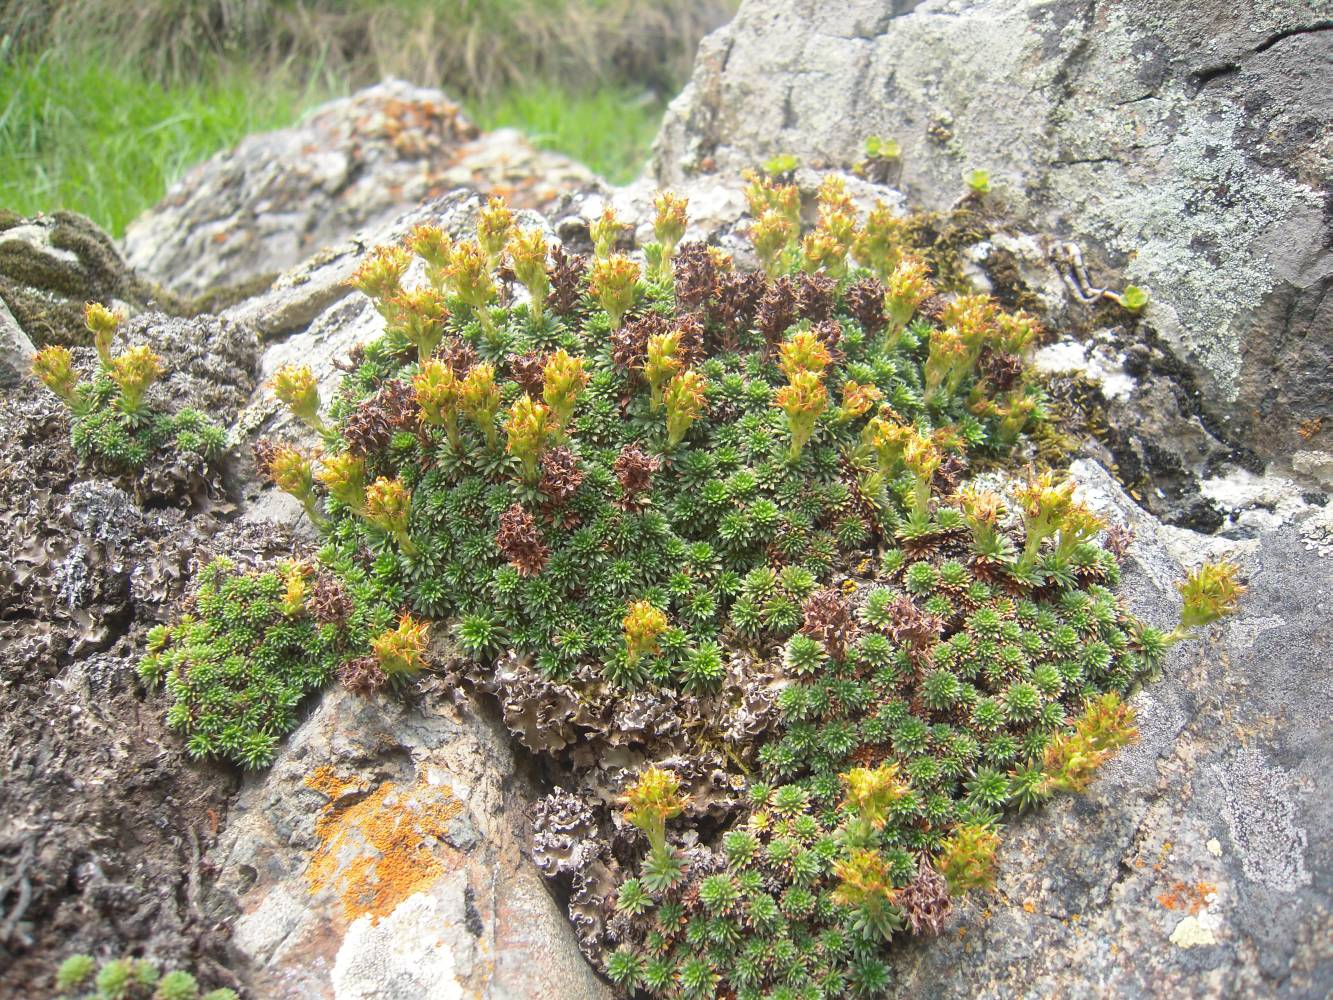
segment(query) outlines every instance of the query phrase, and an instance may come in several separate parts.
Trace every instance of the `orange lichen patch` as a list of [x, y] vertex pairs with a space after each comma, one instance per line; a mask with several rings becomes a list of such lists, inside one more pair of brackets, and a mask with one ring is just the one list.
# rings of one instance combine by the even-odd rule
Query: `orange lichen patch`
[[315, 831], [319, 841], [305, 873], [312, 894], [332, 887], [341, 899], [344, 916], [349, 923], [366, 914], [376, 923], [413, 894], [429, 887], [447, 873], [439, 845], [450, 821], [464, 808], [448, 789], [421, 781], [410, 787], [387, 781], [352, 803], [340, 806], [338, 800], [350, 791], [363, 791], [361, 783], [340, 777], [329, 767], [320, 767], [306, 779], [306, 784], [331, 797], [316, 821]]
[[1297, 429], [1303, 440], [1309, 440], [1319, 433], [1323, 426], [1324, 418], [1320, 416], [1318, 417], [1310, 418], [1300, 422]]
[[[366, 786], [359, 778], [342, 778], [331, 765], [319, 765], [304, 780], [304, 785], [329, 797], [331, 805], [349, 793], [364, 791]], [[327, 806], [325, 812], [330, 811]]]
[[1192, 915], [1197, 915], [1208, 903], [1207, 897], [1215, 892], [1216, 888], [1212, 883], [1200, 882], [1191, 885], [1181, 882], [1174, 882], [1166, 893], [1160, 894], [1155, 898], [1162, 907], [1171, 911], [1185, 910]]

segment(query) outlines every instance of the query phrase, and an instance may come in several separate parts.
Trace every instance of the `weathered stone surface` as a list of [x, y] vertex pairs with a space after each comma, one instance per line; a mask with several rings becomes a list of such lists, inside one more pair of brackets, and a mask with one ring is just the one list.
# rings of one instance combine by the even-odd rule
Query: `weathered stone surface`
[[1330, 150], [1326, 125], [1333, 113], [1333, 92], [1327, 87], [1333, 24], [1319, 4], [1273, 2], [1237, 5], [1218, 0], [1175, 6], [1137, 0], [1108, 6], [1061, 0], [928, 0], [924, 2], [747, 0], [734, 20], [702, 43], [692, 81], [672, 106], [655, 148], [655, 173], [669, 184], [705, 169], [728, 173], [782, 151], [813, 164], [846, 165], [858, 160], [866, 135], [893, 135], [904, 148], [897, 184], [914, 204], [942, 208], [962, 194], [965, 169], [987, 167], [996, 189], [990, 199], [1060, 258], [1070, 240], [1079, 246], [1096, 283], [1138, 284], [1151, 290], [1146, 327], [1191, 368], [1214, 434], [1271, 458], [1304, 446], [1303, 432], [1324, 448], [1331, 425], [1319, 425], [1333, 398], [1326, 364], [1333, 342], [1333, 258], [1327, 242]]
[[[1110, 996], [1130, 998], [1247, 996], [1326, 997], [1333, 988], [1333, 835], [1333, 802], [1323, 791], [1333, 760], [1329, 731], [1333, 694], [1328, 682], [1329, 614], [1333, 593], [1326, 559], [1303, 545], [1289, 526], [1231, 548], [1250, 584], [1238, 617], [1213, 629], [1205, 643], [1181, 646], [1169, 659], [1163, 677], [1134, 698], [1142, 740], [1113, 759], [1086, 795], [1060, 798], [1008, 826], [997, 891], [964, 901], [952, 927], [939, 940], [914, 942], [899, 952], [895, 965], [899, 993], [947, 998]], [[1136, 613], [1159, 625], [1171, 625], [1178, 599], [1170, 585], [1180, 574], [1178, 553], [1197, 563], [1210, 544], [1196, 534], [1161, 527], [1126, 497], [1104, 471], [1090, 462], [1074, 468], [1094, 508], [1135, 530], [1122, 591]]]
[[138, 271], [183, 293], [193, 295], [261, 279], [289, 269], [322, 249], [339, 243], [358, 230], [377, 227], [426, 200], [457, 188], [505, 195], [516, 208], [549, 206], [564, 189], [599, 184], [588, 169], [562, 155], [537, 150], [516, 130], [481, 133], [443, 92], [390, 81], [322, 106], [292, 128], [253, 136], [192, 170], [154, 207], [129, 225], [124, 241], [127, 259]]
[[484, 997], [542, 1000], [612, 996], [580, 955], [572, 930], [525, 855], [529, 835], [524, 813], [527, 781], [519, 772], [502, 723], [470, 708], [456, 709], [436, 699], [414, 706], [392, 697], [364, 700], [337, 689], [326, 694], [312, 716], [289, 740], [271, 770], [245, 783], [216, 856], [221, 869], [219, 889], [237, 902], [233, 944], [249, 959], [253, 986], [264, 997], [406, 1000]]
[[31, 358], [35, 352], [34, 346], [2, 300], [0, 303], [0, 390], [14, 389], [21, 384], [30, 367]]
[[125, 262], [109, 236], [83, 215], [60, 211], [27, 219], [0, 209], [0, 300], [25, 335], [34, 345], [89, 343], [89, 336], [83, 324], [83, 307], [88, 300], [120, 305], [133, 312], [152, 304], [175, 313], [181, 304], [169, 293], [140, 278]]

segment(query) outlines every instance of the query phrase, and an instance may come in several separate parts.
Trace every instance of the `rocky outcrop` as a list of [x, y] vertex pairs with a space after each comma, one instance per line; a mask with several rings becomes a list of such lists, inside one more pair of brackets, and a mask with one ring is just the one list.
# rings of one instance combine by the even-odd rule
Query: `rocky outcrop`
[[526, 855], [531, 835], [523, 814], [535, 792], [518, 768], [503, 725], [471, 708], [457, 709], [441, 701], [405, 705], [394, 696], [368, 701], [337, 689], [328, 693], [269, 770], [248, 783], [233, 807], [231, 821], [215, 858], [221, 869], [219, 887], [240, 911], [223, 908], [218, 915], [234, 920], [233, 944], [253, 963], [252, 986], [262, 997], [346, 1000], [487, 997], [542, 1000], [612, 996], [579, 954], [572, 929]]
[[[702, 42], [692, 82], [672, 105], [654, 151], [655, 173], [665, 183], [715, 169], [724, 175], [780, 152], [813, 165], [848, 165], [860, 159], [867, 135], [894, 136], [903, 150], [891, 179], [915, 205], [944, 208], [962, 193], [964, 171], [986, 167], [996, 190], [989, 196], [1022, 231], [1038, 236], [1043, 256], [1073, 284], [1071, 242], [1080, 250], [1094, 285], [1143, 285], [1153, 296], [1135, 343], [1159, 342], [1189, 375], [1188, 398], [1172, 405], [1219, 441], [1199, 467], [1235, 456], [1236, 446], [1275, 459], [1296, 448], [1328, 449], [1333, 395], [1326, 369], [1333, 336], [1333, 256], [1328, 245], [1330, 154], [1325, 127], [1333, 108], [1326, 79], [1333, 48], [1333, 23], [1312, 4], [1207, 2], [1172, 6], [1138, 0], [1110, 5], [1061, 0], [1000, 0], [818, 3], [813, 0], [748, 0], [731, 23]], [[1169, 426], [1143, 432], [1146, 441]]]
[[123, 242], [127, 259], [139, 272], [186, 295], [199, 295], [233, 286], [262, 286], [272, 277], [363, 228], [379, 226], [428, 199], [458, 188], [505, 195], [515, 207], [548, 207], [565, 189], [599, 183], [587, 168], [559, 154], [540, 151], [515, 129], [481, 133], [443, 92], [390, 81], [317, 108], [295, 127], [253, 136], [193, 169], [153, 208], [129, 225]]

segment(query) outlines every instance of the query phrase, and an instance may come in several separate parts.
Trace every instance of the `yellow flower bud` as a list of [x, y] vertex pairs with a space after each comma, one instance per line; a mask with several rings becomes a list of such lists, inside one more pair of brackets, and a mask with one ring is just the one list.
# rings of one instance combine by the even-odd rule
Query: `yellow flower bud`
[[396, 539], [404, 552], [409, 556], [418, 554], [418, 549], [409, 536], [408, 529], [412, 498], [410, 492], [401, 479], [379, 477], [365, 490], [364, 517]]
[[550, 408], [557, 428], [563, 429], [571, 418], [579, 397], [590, 380], [584, 366], [584, 359], [580, 356], [572, 356], [563, 348], [559, 348], [547, 358], [543, 371], [543, 399]]
[[623, 621], [627, 663], [633, 667], [643, 656], [656, 653], [659, 648], [658, 639], [661, 634], [666, 631], [668, 622], [665, 613], [647, 601], [639, 601], [631, 604]]
[[459, 445], [457, 418], [461, 397], [461, 383], [448, 365], [434, 359], [424, 362], [413, 380], [415, 396], [425, 422], [445, 427], [449, 441], [456, 449]]
[[929, 278], [929, 271], [924, 261], [914, 255], [905, 255], [898, 261], [886, 283], [885, 310], [893, 329], [899, 329], [906, 324], [923, 301], [935, 294], [935, 289]]
[[452, 249], [452, 239], [438, 225], [420, 224], [410, 230], [405, 242], [410, 251], [425, 260], [430, 270], [437, 273], [441, 272], [449, 266]]
[[145, 345], [137, 345], [112, 359], [108, 374], [121, 391], [120, 406], [127, 413], [137, 413], [141, 408], [142, 398], [147, 389], [164, 374], [160, 357]]
[[708, 381], [701, 375], [693, 371], [685, 371], [671, 380], [664, 390], [664, 401], [666, 409], [668, 434], [668, 445], [673, 447], [681, 441], [695, 420], [703, 413], [705, 406], [704, 388]]
[[607, 313], [613, 330], [619, 329], [624, 315], [634, 304], [640, 272], [639, 264], [620, 254], [614, 254], [594, 262], [590, 270], [588, 286], [591, 295]]
[[319, 414], [321, 403], [317, 382], [309, 366], [287, 364], [274, 373], [270, 383], [276, 397], [289, 408], [296, 417], [320, 433], [324, 433], [327, 429]]
[[554, 431], [552, 416], [549, 407], [525, 394], [514, 403], [504, 425], [507, 435], [507, 450], [518, 458], [522, 464], [524, 481], [534, 485], [540, 477], [539, 459], [543, 450]]
[[486, 361], [472, 367], [459, 386], [459, 405], [463, 413], [475, 422], [485, 435], [488, 446], [494, 448], [496, 444], [495, 418], [501, 404], [501, 392], [495, 380], [495, 367]]
[[401, 280], [411, 262], [411, 256], [405, 248], [394, 246], [381, 246], [374, 249], [368, 257], [361, 263], [348, 282], [373, 300], [383, 314], [386, 310], [388, 301], [401, 291]]
[[72, 353], [67, 347], [52, 345], [41, 349], [33, 357], [31, 369], [35, 377], [68, 405], [73, 406], [78, 402], [79, 373], [74, 369]]
[[365, 505], [365, 481], [366, 471], [364, 459], [349, 453], [341, 453], [324, 457], [315, 475], [333, 497], [348, 507], [359, 512], [363, 510]]
[[750, 228], [750, 236], [756, 253], [769, 277], [776, 278], [783, 272], [785, 262], [783, 258], [788, 247], [794, 240], [798, 231], [797, 226], [788, 219], [775, 211], [767, 211], [756, 219]]
[[371, 640], [372, 651], [380, 667], [389, 678], [410, 677], [426, 667], [424, 656], [429, 622], [415, 620], [410, 614], [403, 614], [396, 629], [386, 632]]
[[85, 326], [92, 333], [95, 346], [104, 369], [111, 364], [111, 346], [116, 331], [126, 317], [120, 309], [113, 311], [98, 303], [86, 302], [84, 312]]
[[547, 268], [547, 255], [548, 249], [545, 235], [539, 227], [533, 227], [528, 229], [515, 231], [507, 247], [511, 266], [517, 279], [527, 288], [531, 299], [529, 311], [535, 322], [540, 322], [550, 286]]
[[892, 210], [880, 200], [869, 212], [865, 224], [861, 231], [855, 234], [852, 241], [852, 255], [859, 264], [873, 271], [883, 280], [887, 280], [898, 264], [902, 251], [909, 241], [909, 227], [906, 220], [894, 214]]
[[617, 216], [613, 207], [607, 205], [600, 216], [590, 224], [590, 235], [594, 244], [594, 255], [597, 260], [604, 260], [610, 257], [626, 226]]
[[643, 371], [650, 388], [650, 404], [653, 411], [659, 410], [662, 402], [662, 393], [667, 381], [684, 368], [684, 363], [680, 355], [681, 334], [677, 329], [665, 333], [652, 335], [648, 340]]
[[443, 296], [433, 288], [426, 287], [411, 291], [401, 292], [391, 300], [394, 312], [390, 329], [402, 335], [417, 348], [419, 362], [424, 363], [436, 350], [444, 334], [449, 313]]
[[513, 214], [503, 197], [493, 196], [488, 201], [486, 207], [479, 213], [477, 226], [478, 242], [485, 254], [488, 269], [493, 269], [498, 265], [502, 254], [515, 228]]
[[683, 236], [687, 226], [687, 214], [688, 198], [677, 195], [669, 191], [661, 191], [654, 197], [654, 205], [656, 212], [654, 223], [654, 233], [656, 240], [664, 247], [664, 257], [669, 259]]

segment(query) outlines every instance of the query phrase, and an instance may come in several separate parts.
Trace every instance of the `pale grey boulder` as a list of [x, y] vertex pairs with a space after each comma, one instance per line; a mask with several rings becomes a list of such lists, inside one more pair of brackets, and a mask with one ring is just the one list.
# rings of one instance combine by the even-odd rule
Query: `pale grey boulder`
[[395, 695], [365, 699], [334, 687], [323, 695], [309, 719], [289, 738], [271, 768], [248, 779], [229, 813], [228, 825], [212, 858], [220, 871], [213, 902], [217, 918], [233, 921], [232, 945], [244, 959], [244, 973], [257, 995], [278, 1000], [409, 1000], [487, 997], [508, 1000], [595, 1000], [612, 996], [580, 954], [572, 929], [526, 854], [529, 838], [525, 810], [533, 795], [497, 718], [435, 698], [408, 704]]
[[196, 296], [235, 286], [257, 286], [362, 229], [380, 227], [422, 202], [459, 188], [505, 195], [514, 207], [547, 207], [566, 189], [599, 184], [592, 171], [563, 155], [539, 150], [512, 128], [482, 133], [443, 92], [391, 80], [316, 108], [293, 127], [253, 136], [189, 171], [162, 200], [129, 225], [123, 241], [127, 260], [137, 271], [183, 294]]
[[1146, 324], [1192, 371], [1215, 434], [1271, 458], [1329, 436], [1329, 426], [1316, 423], [1333, 401], [1327, 363], [1333, 343], [1333, 256], [1329, 247], [1329, 121], [1333, 119], [1333, 22], [1326, 4], [1281, 2], [1168, 4], [1139, 0], [1107, 5], [1061, 0], [928, 0], [924, 2], [747, 0], [732, 22], [702, 42], [692, 81], [672, 105], [655, 147], [654, 170], [660, 181], [675, 184], [700, 171], [727, 173], [788, 151], [810, 165], [846, 166], [858, 161], [867, 135], [893, 136], [902, 144], [901, 168], [893, 180], [917, 206], [945, 208], [964, 192], [963, 173], [976, 167], [991, 171], [993, 202], [1065, 264], [1069, 241], [1079, 246], [1094, 283], [1118, 288], [1131, 282], [1152, 291]]

